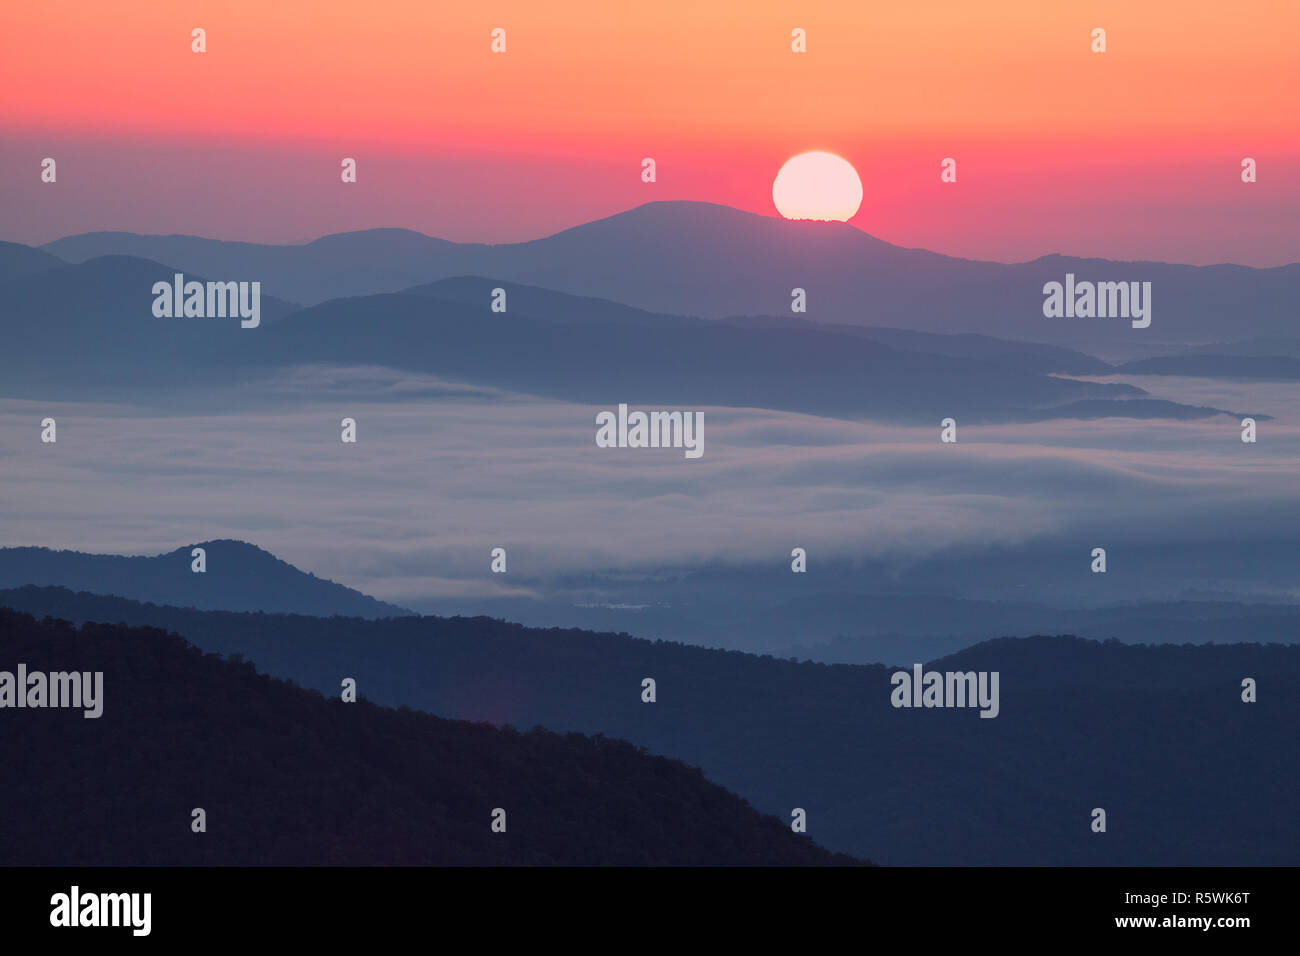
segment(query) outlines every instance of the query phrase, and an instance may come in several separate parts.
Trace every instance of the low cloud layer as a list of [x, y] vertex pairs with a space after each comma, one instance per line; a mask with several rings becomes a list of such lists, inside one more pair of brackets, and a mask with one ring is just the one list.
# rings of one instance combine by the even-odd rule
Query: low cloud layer
[[[562, 574], [786, 560], [796, 544], [826, 560], [882, 559], [907, 564], [952, 552], [1013, 547], [1062, 539], [1150, 544], [1219, 541], [1235, 546], [1300, 532], [1300, 425], [1284, 417], [1261, 426], [1258, 444], [1242, 444], [1239, 423], [1224, 417], [1189, 423], [1113, 420], [964, 428], [957, 409], [959, 443], [940, 444], [938, 428], [902, 428], [759, 410], [704, 408], [704, 458], [688, 461], [679, 449], [609, 449], [594, 445], [596, 406], [553, 402], [373, 370], [306, 370], [256, 389], [208, 395], [206, 412], [127, 406], [0, 401], [0, 546], [39, 545], [95, 552], [154, 554], [198, 540], [222, 537], [246, 539], [301, 567], [387, 600], [531, 596], [542, 579]], [[1300, 388], [1267, 383], [1270, 408], [1295, 408]], [[511, 574], [489, 574], [489, 551], [505, 546]], [[58, 443], [41, 444], [39, 423], [46, 416], [58, 419]], [[357, 419], [359, 443], [341, 443], [339, 423], [344, 416]]]

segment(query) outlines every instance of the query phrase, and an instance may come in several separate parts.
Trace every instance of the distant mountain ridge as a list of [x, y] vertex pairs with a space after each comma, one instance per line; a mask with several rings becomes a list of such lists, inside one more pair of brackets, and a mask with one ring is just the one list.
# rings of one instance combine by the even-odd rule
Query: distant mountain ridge
[[[773, 408], [813, 414], [935, 424], [957, 406], [969, 421], [1006, 421], [1056, 417], [1055, 409], [1093, 400], [1095, 414], [1145, 417], [1142, 390], [1125, 384], [1085, 382], [1043, 374], [1044, 359], [1027, 347], [1019, 359], [1008, 355], [1001, 362], [899, 349], [872, 339], [815, 326], [753, 327], [586, 302], [554, 291], [467, 275], [395, 293], [336, 300], [295, 313], [268, 329], [255, 358], [269, 364], [343, 362], [394, 366], [449, 378], [579, 402], [657, 403], [680, 407], [708, 405]], [[1160, 410], [1169, 417], [1205, 417], [1219, 412], [1170, 404]], [[495, 287], [505, 291], [507, 310], [495, 313], [489, 307]]]
[[[388, 292], [456, 275], [488, 275], [577, 295], [601, 297], [656, 312], [717, 318], [743, 314], [779, 314], [788, 309], [794, 287], [807, 290], [808, 317], [827, 322], [945, 332], [972, 332], [1020, 340], [1084, 346], [1140, 341], [1190, 344], [1223, 337], [1228, 328], [1241, 337], [1283, 335], [1292, 329], [1295, 302], [1300, 296], [1300, 263], [1260, 270], [1234, 265], [1192, 266], [1047, 255], [1029, 262], [1008, 264], [961, 259], [890, 244], [846, 223], [794, 222], [704, 202], [654, 202], [531, 241], [493, 245], [453, 243], [406, 230], [374, 230], [329, 236], [304, 245], [279, 246], [104, 232], [65, 237], [41, 248], [72, 262], [114, 252], [140, 256], [199, 273], [264, 279], [268, 293], [312, 305], [332, 298]], [[1063, 281], [1068, 272], [1089, 281], [1150, 281], [1153, 285], [1153, 320], [1150, 329], [1133, 330], [1124, 319], [1047, 319], [1042, 314], [1044, 282]]]
[[[375, 618], [406, 615], [413, 612], [300, 570], [253, 544], [227, 539], [200, 542], [155, 556], [120, 556], [26, 547], [0, 548], [0, 589], [27, 585], [56, 586], [158, 604], [213, 610], [307, 613]], [[206, 550], [206, 572], [191, 571], [191, 549], [198, 546]]]
[[[388, 246], [416, 243], [411, 234], [384, 231], [331, 237], [260, 260], [264, 246], [234, 244], [235, 259], [196, 255], [211, 244], [170, 236], [146, 243], [106, 233], [108, 244], [153, 253], [185, 252], [183, 266], [116, 254], [47, 269], [19, 263], [20, 275], [0, 283], [0, 327], [10, 347], [0, 354], [0, 372], [21, 397], [95, 397], [111, 386], [123, 397], [163, 386], [227, 385], [304, 363], [372, 365], [571, 401], [608, 403], [617, 389], [619, 401], [768, 408], [829, 416], [930, 425], [959, 410], [965, 423], [1034, 422], [1065, 418], [1202, 419], [1222, 414], [1268, 420], [1269, 409], [1201, 406], [1162, 400], [1130, 384], [1089, 381], [1076, 376], [1115, 374], [1113, 366], [1075, 349], [971, 331], [925, 331], [929, 314], [912, 316], [900, 328], [877, 324], [866, 314], [811, 309], [808, 315], [775, 316], [790, 298], [769, 299], [767, 315], [700, 319], [560, 290], [575, 274], [562, 262], [539, 272], [547, 287], [463, 273], [390, 292], [338, 298], [303, 309], [273, 295], [276, 264], [293, 250], [336, 250], [320, 281], [335, 281], [353, 266], [364, 284], [385, 286], [438, 263], [469, 261], [500, 266], [486, 246], [444, 255], [451, 243], [413, 255], [420, 268], [390, 261]], [[932, 267], [937, 256], [888, 246], [850, 227], [770, 220], [731, 210], [657, 203], [623, 215], [633, 238], [643, 220], [662, 232], [664, 216], [706, 216], [706, 233], [749, 216], [768, 254], [811, 255], [827, 241], [843, 259], [841, 246]], [[152, 283], [171, 280], [177, 268], [190, 280], [261, 276], [263, 325], [248, 331], [234, 318], [153, 316]], [[580, 230], [555, 247], [583, 258]], [[491, 309], [496, 288], [508, 293], [506, 311]], [[24, 258], [15, 249], [0, 249], [0, 264]], [[881, 282], [910, 275], [895, 262]], [[980, 264], [954, 259], [957, 277]], [[54, 353], [45, 348], [52, 336], [70, 344]], [[960, 295], [976, 305], [985, 301], [978, 289]], [[749, 288], [758, 280], [736, 274], [737, 285]], [[843, 275], [859, 275], [847, 259]], [[32, 363], [32, 355], [50, 356], [45, 364]]]
[[[621, 401], [690, 406], [762, 407], [813, 414], [933, 425], [959, 408], [963, 422], [1035, 421], [1065, 417], [1203, 418], [1226, 412], [1268, 419], [1265, 409], [1220, 409], [1157, 401], [1132, 384], [1080, 380], [1053, 374], [1108, 371], [1110, 366], [1076, 351], [973, 335], [966, 337], [773, 319], [720, 321], [649, 312], [622, 304], [489, 278], [462, 275], [388, 294], [338, 299], [305, 309], [264, 295], [262, 325], [244, 330], [236, 318], [155, 317], [151, 310], [153, 281], [171, 281], [171, 266], [129, 257], [103, 257], [0, 284], [1, 328], [12, 348], [0, 353], [0, 375], [22, 396], [102, 399], [104, 388], [149, 402], [149, 390], [228, 385], [273, 376], [302, 364], [376, 366], [552, 398], [604, 404]], [[495, 288], [507, 293], [507, 311], [490, 310]], [[52, 353], [45, 347], [52, 337], [71, 344]]]
[[68, 265], [63, 259], [42, 250], [17, 243], [0, 241], [0, 282], [47, 271]]
[[144, 235], [122, 232], [95, 232], [53, 241], [40, 248], [75, 264], [110, 253], [159, 262], [186, 271], [222, 279], [264, 280], [266, 292], [309, 305], [334, 298], [394, 290], [430, 279], [429, 264], [443, 257], [463, 255], [464, 246], [404, 229], [375, 229], [331, 235], [300, 245], [276, 245], [207, 239], [184, 235]]
[[[229, 381], [232, 370], [243, 366], [258, 349], [257, 334], [299, 308], [260, 289], [258, 329], [242, 329], [240, 317], [154, 317], [152, 288], [159, 280], [173, 286], [175, 271], [171, 266], [128, 256], [108, 255], [73, 265], [61, 264], [0, 282], [0, 331], [6, 347], [0, 351], [0, 383], [45, 382], [62, 390], [69, 386], [124, 387], [189, 384], [202, 379]], [[237, 279], [185, 271], [185, 281]], [[49, 347], [57, 339], [58, 349]]]

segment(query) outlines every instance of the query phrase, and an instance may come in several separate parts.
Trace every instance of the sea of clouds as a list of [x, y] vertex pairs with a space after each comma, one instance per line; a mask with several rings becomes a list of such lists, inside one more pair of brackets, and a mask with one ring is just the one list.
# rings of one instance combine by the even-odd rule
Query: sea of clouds
[[[1227, 417], [1180, 423], [1116, 419], [993, 426], [958, 426], [958, 444], [940, 444], [938, 421], [933, 428], [897, 427], [757, 409], [703, 408], [705, 456], [687, 461], [679, 449], [601, 449], [594, 444], [596, 406], [551, 401], [380, 369], [308, 368], [248, 386], [191, 394], [176, 400], [109, 404], [0, 400], [0, 546], [36, 545], [100, 553], [155, 554], [205, 539], [235, 538], [253, 542], [297, 566], [387, 600], [419, 607], [439, 598], [544, 596], [544, 579], [564, 575], [723, 563], [788, 562], [792, 546], [806, 547], [817, 562], [866, 560], [908, 564], [957, 553], [971, 556], [1078, 540], [1079, 546], [1200, 548], [1207, 556], [1199, 586], [1232, 588], [1232, 555], [1295, 540], [1300, 526], [1300, 424], [1286, 410], [1300, 408], [1300, 384], [1229, 384], [1150, 377], [1137, 383], [1159, 397], [1229, 407], [1269, 408], [1278, 418], [1259, 424], [1259, 442], [1242, 444], [1239, 422]], [[1247, 590], [1288, 595], [1291, 568], [1278, 566], [1276, 580], [1236, 582]], [[507, 548], [509, 574], [489, 574], [489, 550]], [[39, 422], [48, 415], [58, 421], [58, 444], [41, 444]], [[356, 418], [359, 442], [340, 442], [340, 419]], [[606, 409], [627, 398], [611, 394]]]

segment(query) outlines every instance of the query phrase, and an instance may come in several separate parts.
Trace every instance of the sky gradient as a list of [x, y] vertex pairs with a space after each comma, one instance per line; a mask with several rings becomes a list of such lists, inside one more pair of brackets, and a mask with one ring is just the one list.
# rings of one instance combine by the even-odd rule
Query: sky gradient
[[[846, 3], [666, 2], [646, 5], [386, 2], [382, 3], [122, 0], [101, 6], [52, 1], [0, 10], [5, 82], [0, 89], [0, 239], [36, 243], [83, 231], [175, 232], [262, 241], [299, 241], [350, 229], [395, 225], [462, 242], [530, 239], [660, 198], [705, 200], [772, 215], [771, 181], [785, 158], [821, 148], [846, 157], [862, 175], [865, 198], [853, 225], [891, 242], [976, 258], [1016, 261], [1051, 253], [1270, 266], [1300, 260], [1300, 126], [1295, 122], [1300, 63], [1294, 53], [1300, 7], [1288, 0], [1100, 2], [1002, 1], [984, 10], [964, 0], [927, 0], [899, 7]], [[1242, 184], [1239, 165], [1246, 155], [1258, 160], [1259, 182]], [[358, 183], [339, 182], [339, 160], [358, 159]], [[40, 183], [40, 160], [58, 159], [58, 183]], [[939, 161], [957, 158], [958, 182], [940, 183]], [[208, 52], [190, 52], [190, 29], [206, 28]], [[791, 53], [790, 30], [806, 29], [808, 53]], [[492, 28], [507, 29], [507, 53], [490, 52]], [[1092, 28], [1107, 29], [1107, 53], [1090, 51]], [[641, 182], [641, 159], [657, 161], [658, 182]]]

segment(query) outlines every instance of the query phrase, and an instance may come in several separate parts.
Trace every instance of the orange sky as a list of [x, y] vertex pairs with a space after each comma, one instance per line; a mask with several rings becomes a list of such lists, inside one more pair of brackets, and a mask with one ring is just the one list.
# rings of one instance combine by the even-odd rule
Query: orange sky
[[[1299, 5], [1295, 0], [1093, 0], [909, 0], [907, 4], [727, 2], [479, 2], [287, 0], [115, 0], [109, 4], [44, 0], [0, 10], [0, 128], [5, 194], [17, 213], [3, 238], [50, 239], [49, 229], [127, 228], [158, 232], [177, 210], [134, 204], [131, 223], [106, 221], [120, 211], [88, 189], [90, 168], [103, 170], [109, 153], [130, 154], [140, 180], [182, 186], [185, 172], [235, 210], [247, 196], [245, 238], [286, 238], [329, 229], [317, 209], [293, 224], [254, 216], [254, 206], [314, 178], [315, 157], [358, 156], [373, 218], [350, 196], [340, 204], [339, 226], [404, 225], [453, 238], [517, 240], [656, 198], [710, 199], [770, 214], [770, 180], [785, 157], [808, 149], [825, 148], [849, 158], [863, 174], [866, 197], [855, 225], [893, 241], [990, 258], [1093, 249], [1108, 233], [1094, 203], [1122, 206], [1119, 234], [1140, 233], [1160, 257], [1234, 259], [1216, 247], [1251, 248], [1239, 261], [1300, 259], [1295, 213], [1300, 206]], [[85, 175], [61, 174], [57, 199], [28, 185], [32, 151], [59, 148], [81, 161]], [[187, 209], [187, 231], [213, 235], [239, 229], [215, 202], [211, 210]], [[259, 151], [283, 183], [239, 183], [230, 162]], [[1237, 171], [1243, 155], [1260, 160], [1260, 182], [1242, 189]], [[656, 157], [661, 180], [651, 188], [638, 182], [640, 157]], [[938, 186], [938, 159], [958, 158], [959, 183]], [[507, 54], [491, 54], [489, 31], [507, 29]], [[193, 26], [207, 29], [208, 53], [189, 51]], [[808, 53], [789, 51], [793, 27], [808, 30]], [[1090, 52], [1090, 30], [1107, 29], [1107, 53]], [[189, 151], [173, 168], [153, 168], [180, 143]], [[376, 168], [399, 178], [380, 190]], [[1204, 234], [1187, 236], [1188, 219], [1203, 223]], [[306, 188], [302, 203], [322, 201]]]

